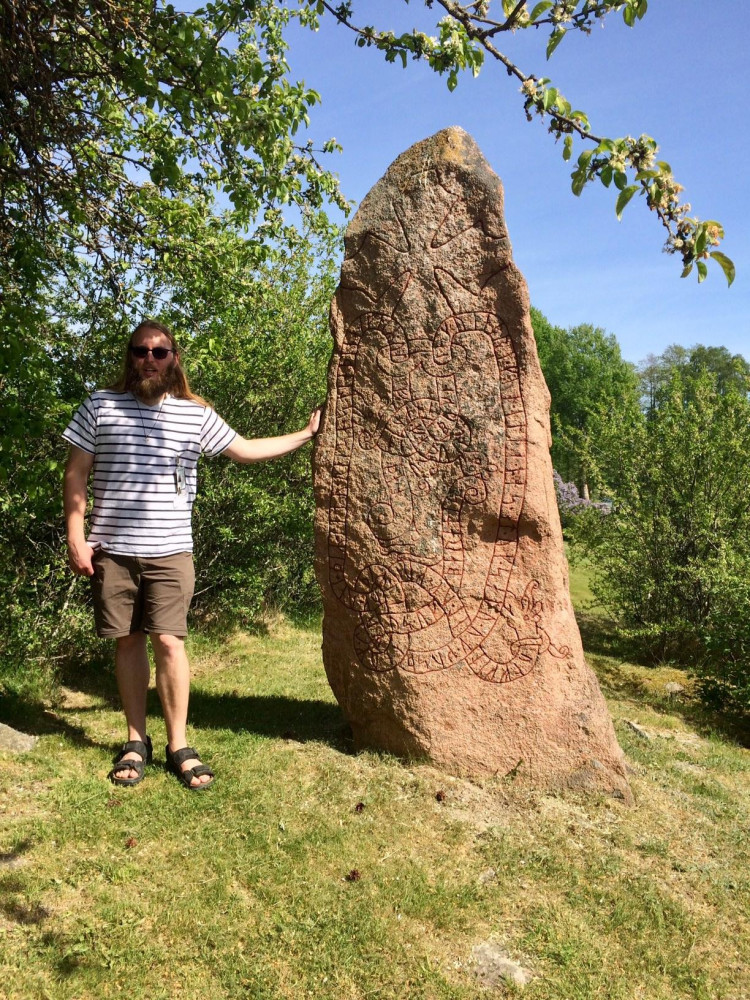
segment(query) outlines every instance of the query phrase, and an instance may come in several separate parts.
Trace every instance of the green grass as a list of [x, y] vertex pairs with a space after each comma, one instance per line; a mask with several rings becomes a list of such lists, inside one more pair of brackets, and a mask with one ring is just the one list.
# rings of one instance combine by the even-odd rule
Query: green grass
[[[687, 702], [669, 701], [662, 689], [675, 671], [653, 671], [600, 654], [592, 655], [631, 769], [635, 808], [608, 799], [524, 792], [499, 780], [468, 781], [372, 752], [353, 756], [320, 662], [319, 633], [277, 619], [264, 635], [193, 641], [192, 738], [218, 772], [216, 786], [204, 794], [191, 794], [158, 766], [134, 789], [115, 789], [106, 780], [113, 752], [124, 736], [110, 673], [98, 667], [68, 678], [56, 705], [15, 705], [13, 718], [42, 737], [27, 755], [0, 754], [0, 984], [7, 1000], [104, 1000], [125, 995], [160, 1000], [436, 998], [516, 996], [515, 986], [486, 991], [472, 972], [472, 948], [484, 941], [498, 942], [535, 975], [522, 994], [530, 1000], [678, 1000], [740, 1000], [750, 995], [750, 752], [692, 722]], [[151, 699], [149, 725], [161, 760], [165, 735], [156, 701]], [[586, 583], [576, 568], [572, 585], [579, 596]]]
[[[590, 586], [592, 570], [588, 562], [579, 556], [571, 560], [569, 567], [569, 587], [573, 605], [578, 609], [585, 608], [594, 603], [594, 598]], [[566, 553], [570, 561], [571, 554], [569, 546], [566, 546]]]

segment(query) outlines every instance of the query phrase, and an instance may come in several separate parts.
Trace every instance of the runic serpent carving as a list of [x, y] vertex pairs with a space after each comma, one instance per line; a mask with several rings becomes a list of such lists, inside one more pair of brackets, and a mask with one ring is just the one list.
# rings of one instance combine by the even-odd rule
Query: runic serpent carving
[[[518, 585], [514, 577], [527, 472], [527, 427], [515, 345], [502, 319], [489, 310], [446, 259], [445, 246], [461, 238], [461, 231], [440, 240], [438, 226], [429, 247], [411, 248], [404, 227], [398, 274], [388, 291], [346, 325], [336, 364], [336, 437], [329, 504], [328, 547], [330, 585], [337, 599], [359, 616], [353, 646], [364, 669], [379, 672], [397, 669], [415, 673], [466, 667], [483, 680], [502, 684], [529, 674], [543, 650], [564, 658], [569, 649], [554, 647], [542, 624], [543, 605], [537, 580]], [[404, 294], [417, 270], [432, 269], [431, 286], [443, 312], [433, 331], [407, 336], [398, 316], [406, 309]], [[348, 488], [354, 450], [366, 453], [370, 488], [355, 495]], [[347, 554], [353, 531], [374, 556], [366, 566], [355, 567]], [[484, 579], [483, 589], [466, 586], [466, 576]], [[459, 295], [445, 292], [451, 283]]]

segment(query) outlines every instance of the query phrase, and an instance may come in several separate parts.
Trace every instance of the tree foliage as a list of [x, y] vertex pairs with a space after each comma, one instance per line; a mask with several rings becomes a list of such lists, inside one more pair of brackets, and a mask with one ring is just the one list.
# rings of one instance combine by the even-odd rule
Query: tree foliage
[[[716, 374], [704, 369], [690, 375], [673, 368], [656, 409], [639, 423], [624, 428], [612, 422], [607, 447], [616, 448], [621, 467], [612, 491], [614, 502], [610, 514], [590, 516], [577, 520], [578, 537], [587, 547], [599, 572], [594, 590], [651, 658], [672, 657], [699, 668], [711, 659], [712, 676], [722, 678], [721, 658], [708, 652], [727, 640], [726, 623], [735, 620], [738, 626], [747, 621], [746, 582], [750, 575], [750, 398], [732, 382], [721, 388]], [[750, 681], [750, 660], [744, 660], [745, 686]]]
[[174, 219], [163, 214], [174, 200], [199, 207], [210, 205], [219, 190], [230, 200], [235, 226], [254, 224], [261, 212], [265, 225], [258, 236], [276, 235], [279, 220], [276, 205], [293, 200], [304, 208], [319, 208], [326, 195], [338, 196], [333, 178], [320, 167], [310, 144], [299, 146], [292, 137], [308, 122], [309, 108], [319, 100], [317, 93], [288, 79], [283, 30], [291, 15], [281, 4], [216, 1], [191, 14], [150, 0], [62, 0], [53, 6], [39, 0], [5, 0], [2, 7], [0, 161], [2, 238], [6, 249], [15, 247], [21, 227], [33, 241], [83, 250], [110, 268], [111, 280], [118, 282], [124, 263], [132, 267], [148, 254], [164, 252], [163, 240], [173, 238]]
[[[244, 436], [264, 437], [304, 427], [313, 408], [325, 400], [327, 365], [331, 348], [328, 311], [336, 280], [335, 243], [308, 245], [302, 239], [285, 260], [259, 268], [240, 296], [230, 277], [222, 293], [222, 309], [200, 317], [201, 338], [191, 350], [191, 369], [197, 383], [223, 417]], [[194, 518], [198, 595], [193, 607], [204, 618], [223, 616], [236, 627], [249, 624], [265, 603], [287, 610], [304, 611], [319, 607], [319, 593], [313, 570], [313, 501], [309, 446], [280, 459], [242, 468], [224, 459], [201, 463], [199, 493]], [[195, 290], [187, 289], [185, 300], [195, 302]], [[176, 319], [184, 310], [176, 303]]]
[[[0, 7], [0, 248], [4, 263], [0, 325], [0, 383], [3, 389], [3, 418], [0, 436], [0, 475], [14, 467], [13, 445], [22, 434], [40, 433], [53, 414], [53, 400], [46, 398], [30, 428], [24, 415], [23, 388], [27, 376], [44, 381], [50, 373], [49, 335], [59, 324], [58, 303], [74, 302], [83, 335], [102, 322], [128, 323], [133, 315], [153, 310], [157, 288], [169, 300], [169, 276], [197, 270], [214, 273], [262, 264], [285, 233], [281, 206], [294, 203], [313, 231], [323, 232], [329, 225], [320, 210], [328, 198], [344, 206], [333, 176], [322, 167], [311, 143], [297, 140], [319, 95], [288, 78], [283, 31], [292, 14], [284, 5], [217, 0], [194, 12], [181, 12], [171, 5], [148, 0], [62, 0], [54, 5], [38, 0], [5, 0]], [[236, 240], [222, 241], [221, 233], [243, 236], [241, 251]]]
[[689, 349], [674, 343], [669, 346], [659, 355], [649, 354], [638, 368], [641, 390], [642, 404], [647, 414], [653, 413], [664, 399], [674, 372], [678, 371], [683, 375], [687, 391], [698, 374], [703, 371], [708, 371], [716, 377], [716, 390], [723, 393], [732, 387], [741, 393], [750, 393], [750, 364], [741, 354], [733, 354], [724, 346], [705, 346], [698, 343]]
[[[327, 339], [324, 324], [339, 236], [321, 211], [327, 200], [346, 207], [319, 154], [301, 135], [319, 95], [288, 77], [283, 32], [291, 17], [309, 20], [309, 11], [267, 2], [213, 2], [192, 13], [145, 0], [62, 0], [57, 4], [4, 0], [0, 5], [0, 251], [4, 261], [0, 315], [0, 500], [2, 545], [0, 651], [5, 676], [49, 678], [57, 658], [91, 650], [93, 638], [85, 584], [66, 569], [61, 512], [62, 429], [88, 390], [112, 382], [126, 337], [142, 316], [157, 316], [173, 326], [184, 345], [188, 373], [242, 434], [272, 434], [302, 426], [323, 385]], [[227, 471], [226, 461], [209, 464], [203, 475], [204, 500], [195, 513], [201, 560], [198, 606], [207, 615], [227, 607], [255, 611], [266, 596], [301, 595], [310, 572], [310, 491], [304, 455], [261, 469]], [[283, 216], [284, 205], [296, 207], [297, 229]]]
[[619, 462], [618, 457], [603, 449], [604, 429], [614, 416], [621, 425], [633, 423], [639, 416], [638, 383], [634, 367], [623, 359], [616, 338], [589, 324], [582, 324], [567, 330], [553, 325], [537, 309], [532, 309], [532, 321], [541, 365], [551, 395], [552, 457], [554, 467], [565, 481], [573, 481], [585, 496], [589, 489], [599, 493], [611, 479], [611, 466]]
[[682, 186], [678, 184], [668, 163], [658, 158], [659, 146], [651, 136], [611, 138], [595, 133], [584, 111], [576, 109], [546, 77], [524, 72], [499, 48], [503, 35], [529, 29], [542, 29], [547, 35], [546, 56], [548, 60], [570, 32], [590, 33], [594, 25], [610, 15], [619, 14], [631, 29], [647, 14], [648, 0], [493, 0], [460, 3], [456, 0], [423, 0], [428, 9], [438, 6], [444, 13], [433, 36], [417, 29], [397, 35], [394, 31], [356, 23], [355, 0], [335, 4], [329, 0], [306, 0], [319, 15], [328, 12], [355, 34], [357, 46], [379, 48], [390, 63], [398, 61], [405, 67], [410, 59], [424, 59], [434, 71], [445, 74], [450, 91], [456, 88], [461, 70], [470, 70], [476, 77], [488, 56], [500, 64], [519, 84], [527, 119], [541, 118], [555, 140], [563, 139], [563, 159], [572, 160], [576, 141], [584, 144], [571, 175], [573, 192], [578, 196], [588, 184], [597, 181], [616, 192], [616, 212], [618, 219], [636, 193], [641, 196], [667, 232], [665, 250], [681, 258], [684, 278], [695, 269], [700, 283], [707, 275], [707, 260], [712, 259], [723, 271], [729, 284], [734, 280], [734, 264], [717, 248], [725, 232], [716, 220], [703, 220], [690, 216], [690, 205], [680, 201]]

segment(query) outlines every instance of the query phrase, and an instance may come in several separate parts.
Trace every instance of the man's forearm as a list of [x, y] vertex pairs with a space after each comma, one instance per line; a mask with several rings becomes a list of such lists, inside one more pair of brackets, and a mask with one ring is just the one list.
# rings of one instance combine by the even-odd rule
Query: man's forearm
[[235, 461], [242, 463], [253, 463], [275, 458], [290, 453], [313, 439], [314, 435], [308, 427], [297, 432], [270, 438], [246, 439], [239, 436], [224, 450], [223, 454]]
[[79, 449], [72, 448], [65, 469], [63, 489], [63, 500], [69, 561], [72, 570], [75, 574], [92, 576], [94, 569], [92, 563], [92, 548], [87, 544], [85, 536], [85, 515], [87, 503], [87, 491], [88, 479], [93, 463], [93, 457]]
[[64, 511], [68, 544], [78, 544], [85, 541], [85, 530], [84, 526], [87, 501], [87, 478], [75, 471], [66, 470], [64, 481]]

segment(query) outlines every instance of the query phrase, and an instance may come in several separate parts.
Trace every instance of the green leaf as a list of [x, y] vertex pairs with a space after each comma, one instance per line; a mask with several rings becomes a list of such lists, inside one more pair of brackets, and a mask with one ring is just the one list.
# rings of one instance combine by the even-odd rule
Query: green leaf
[[620, 170], [614, 170], [614, 181], [615, 185], [619, 190], [623, 191], [627, 184], [627, 177], [626, 173]]
[[541, 0], [541, 2], [537, 3], [531, 12], [529, 18], [530, 23], [535, 22], [539, 17], [553, 6], [552, 0]]
[[707, 277], [708, 271], [706, 263], [702, 260], [697, 260], [696, 265], [698, 272], [698, 282], [701, 283]]
[[572, 191], [576, 196], [580, 195], [587, 181], [587, 175], [585, 170], [579, 168], [571, 174], [572, 180], [572, 186], [571, 184]]
[[735, 266], [731, 259], [729, 258], [723, 253], [719, 251], [713, 251], [709, 256], [719, 264], [723, 271], [727, 280], [728, 286], [731, 286], [735, 278]]
[[637, 7], [636, 11], [638, 19], [642, 19], [645, 15], [647, 11], [648, 7], [648, 0], [640, 0]]
[[681, 278], [685, 278], [685, 277], [689, 276], [692, 271], [693, 265], [690, 261], [684, 268], [681, 274]]
[[570, 116], [572, 118], [579, 122], [584, 129], [589, 130], [590, 124], [587, 115], [582, 111], [577, 109], [571, 111]]
[[571, 135], [567, 135], [564, 141], [563, 158], [566, 162], [571, 159], [573, 148], [573, 138]]
[[623, 18], [625, 23], [630, 27], [634, 25], [636, 18], [636, 13], [635, 8], [631, 6], [626, 6], [623, 12]]
[[624, 209], [632, 198], [634, 194], [638, 191], [638, 185], [632, 185], [623, 189], [618, 197], [616, 205], [616, 214], [619, 221], [621, 219]]
[[613, 168], [610, 164], [605, 165], [600, 172], [600, 179], [605, 187], [609, 187], [611, 183], [613, 175]]
[[547, 88], [544, 92], [542, 100], [542, 105], [545, 111], [547, 110], [557, 102], [558, 92], [555, 88]]
[[567, 32], [566, 28], [557, 28], [551, 35], [547, 44], [546, 55], [548, 61], [550, 57], [560, 43]]

